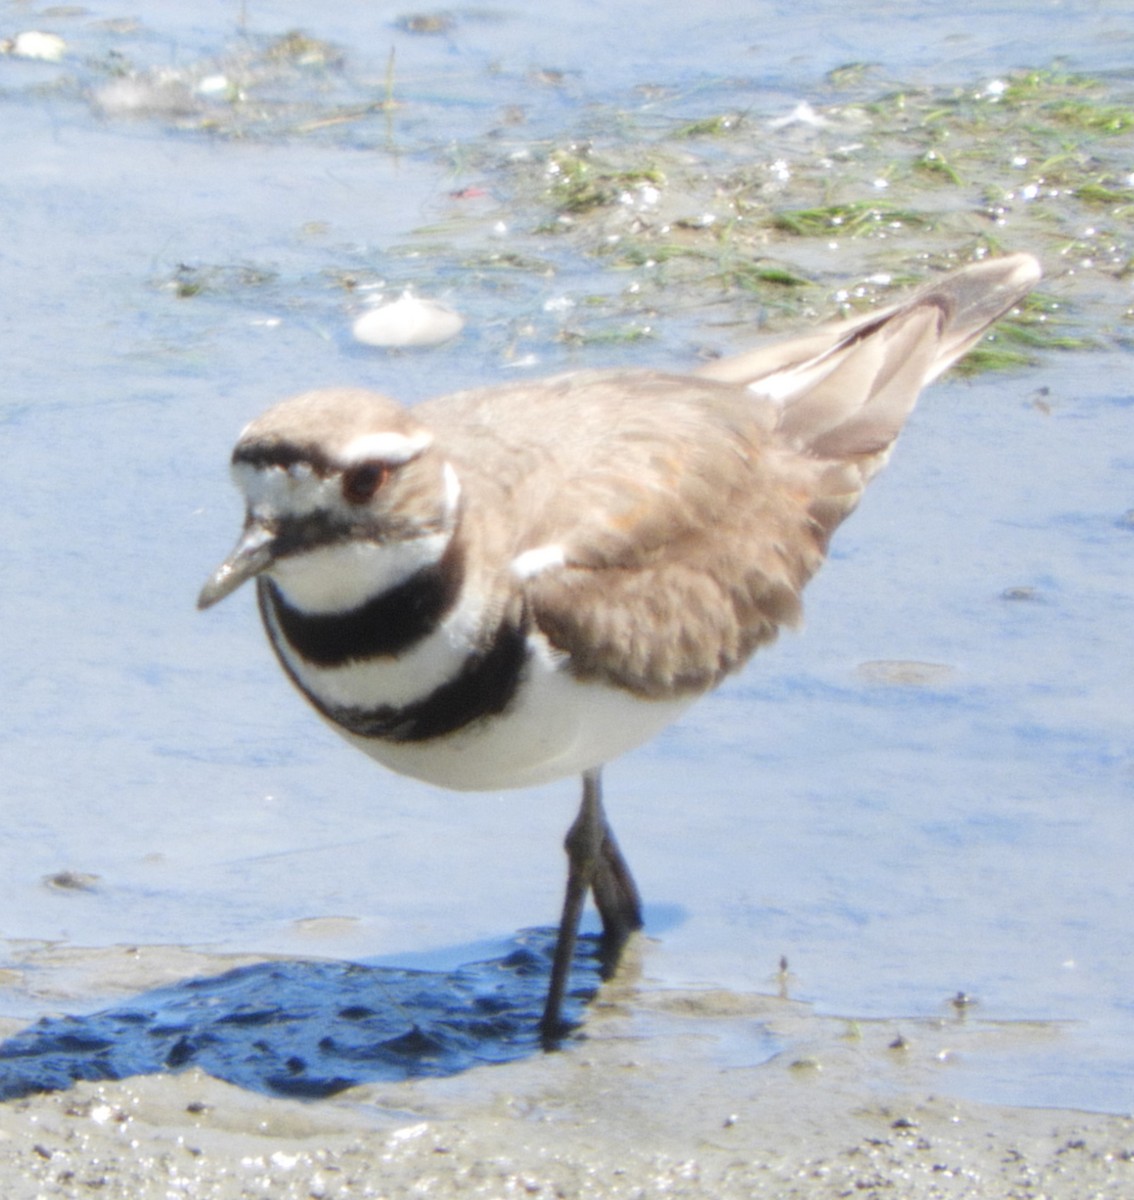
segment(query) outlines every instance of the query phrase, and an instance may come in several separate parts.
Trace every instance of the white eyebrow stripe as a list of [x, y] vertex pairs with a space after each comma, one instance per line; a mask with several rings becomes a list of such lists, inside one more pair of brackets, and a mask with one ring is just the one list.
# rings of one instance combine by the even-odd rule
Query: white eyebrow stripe
[[345, 467], [371, 460], [398, 465], [405, 463], [416, 457], [432, 444], [433, 436], [426, 430], [422, 429], [410, 435], [388, 430], [359, 436], [349, 443], [338, 457]]
[[557, 544], [549, 544], [524, 551], [511, 561], [510, 567], [514, 576], [521, 580], [529, 579], [546, 570], [565, 565], [566, 560], [564, 546]]

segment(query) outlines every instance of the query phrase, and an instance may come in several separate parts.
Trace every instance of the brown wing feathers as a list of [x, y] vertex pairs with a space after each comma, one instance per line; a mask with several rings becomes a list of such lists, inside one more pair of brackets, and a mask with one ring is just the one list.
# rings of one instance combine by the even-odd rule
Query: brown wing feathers
[[[881, 466], [923, 386], [980, 339], [985, 329], [1036, 282], [1039, 267], [1025, 255], [973, 266], [915, 294], [908, 302], [787, 343], [719, 361], [690, 376], [618, 372], [588, 372], [436, 401], [439, 428], [479, 429], [494, 439], [508, 429], [507, 468], [479, 486], [508, 493], [507, 506], [523, 518], [512, 556], [537, 547], [561, 548], [564, 564], [538, 572], [524, 583], [529, 613], [554, 648], [566, 654], [577, 677], [608, 680], [651, 698], [705, 691], [800, 615], [800, 591], [822, 561], [830, 535], [856, 505], [866, 484]], [[466, 466], [455, 443], [451, 449], [463, 479]]]
[[880, 469], [924, 385], [958, 359], [1038, 278], [1032, 259], [1020, 256], [978, 265], [919, 292], [904, 304], [797, 342], [718, 363], [691, 377], [590, 378], [587, 400], [578, 395], [575, 416], [581, 431], [614, 408], [603, 450], [611, 459], [609, 474], [591, 473], [575, 486], [576, 510], [564, 520], [545, 521], [528, 545], [557, 541], [564, 546], [566, 567], [534, 577], [527, 590], [535, 621], [554, 646], [570, 655], [572, 671], [582, 678], [607, 678], [649, 697], [708, 689], [799, 616], [801, 590], [822, 561], [830, 536], [857, 504], [867, 482]]
[[[556, 502], [524, 541], [529, 545], [555, 544], [563, 547], [566, 566], [536, 575], [527, 585], [532, 614], [553, 646], [570, 655], [572, 672], [582, 678], [604, 678], [646, 696], [661, 697], [706, 690], [739, 665], [784, 624], [798, 620], [800, 590], [821, 561], [824, 536], [809, 510], [822, 471], [818, 464], [785, 451], [770, 433], [767, 404], [736, 389], [687, 378], [645, 375], [619, 379], [620, 424], [593, 453], [610, 460], [564, 477]], [[582, 416], [613, 384], [613, 378], [591, 377], [575, 397]], [[684, 436], [676, 440], [669, 435], [675, 415]], [[655, 402], [666, 412], [663, 420], [652, 406]]]

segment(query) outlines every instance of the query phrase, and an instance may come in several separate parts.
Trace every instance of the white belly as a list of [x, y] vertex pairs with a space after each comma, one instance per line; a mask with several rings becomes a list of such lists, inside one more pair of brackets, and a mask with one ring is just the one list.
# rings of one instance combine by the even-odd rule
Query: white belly
[[580, 682], [558, 668], [542, 645], [531, 657], [525, 679], [507, 711], [498, 716], [485, 718], [451, 735], [423, 742], [399, 743], [347, 734], [332, 724], [350, 742], [395, 772], [455, 790], [494, 790], [536, 785], [597, 767], [646, 742], [678, 717], [697, 697], [689, 696], [674, 700], [650, 700], [596, 683]]

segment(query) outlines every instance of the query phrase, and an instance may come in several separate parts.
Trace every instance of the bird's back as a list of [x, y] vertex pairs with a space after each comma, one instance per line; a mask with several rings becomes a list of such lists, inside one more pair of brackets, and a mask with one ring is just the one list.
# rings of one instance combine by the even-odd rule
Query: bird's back
[[688, 376], [646, 371], [587, 371], [457, 393], [416, 407], [468, 490], [467, 519], [493, 548], [492, 561], [534, 564], [523, 589], [532, 617], [579, 678], [602, 679], [645, 696], [667, 697], [710, 688], [799, 615], [801, 589], [822, 562], [830, 536], [857, 503], [866, 484], [883, 463], [925, 383], [935, 378], [978, 340], [989, 324], [1031, 287], [1039, 273], [1033, 259], [1023, 255], [973, 266], [915, 294], [902, 304], [771, 347], [718, 361]]

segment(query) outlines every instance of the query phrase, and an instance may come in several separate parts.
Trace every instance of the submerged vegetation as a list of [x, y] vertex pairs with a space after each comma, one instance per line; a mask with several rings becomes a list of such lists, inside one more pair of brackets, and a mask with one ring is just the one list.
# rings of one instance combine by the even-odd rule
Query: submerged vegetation
[[[363, 152], [427, 157], [446, 165], [453, 181], [443, 215], [406, 245], [375, 249], [372, 266], [356, 260], [325, 269], [349, 291], [395, 275], [397, 286], [491, 288], [526, 286], [563, 341], [617, 343], [646, 337], [665, 318], [704, 312], [723, 340], [749, 335], [753, 326], [819, 319], [879, 302], [928, 273], [1004, 249], [1029, 249], [1044, 259], [1048, 293], [999, 326], [997, 336], [969, 360], [969, 367], [1008, 366], [1046, 347], [1084, 346], [1064, 300], [1089, 279], [1092, 302], [1108, 308], [1103, 333], [1125, 339], [1134, 325], [1128, 282], [1134, 271], [1134, 83], [1124, 78], [1095, 79], [1054, 68], [1025, 70], [950, 88], [897, 88], [869, 64], [847, 64], [816, 83], [814, 94], [785, 113], [755, 87], [732, 81], [715, 91], [725, 102], [714, 112], [703, 93], [687, 96], [651, 85], [619, 103], [562, 106], [553, 120], [530, 115], [566, 81], [554, 71], [531, 71], [500, 86], [481, 80], [462, 98], [459, 84], [402, 74], [392, 51], [365, 76], [348, 51], [301, 32], [266, 39], [245, 38], [233, 54], [177, 69], [137, 66], [122, 47], [87, 56], [78, 91], [107, 118], [149, 119], [217, 140], [334, 140]], [[265, 280], [285, 289], [271, 266], [176, 264], [161, 284], [185, 300], [238, 291]], [[451, 34], [458, 16], [413, 16], [394, 24], [401, 35]], [[583, 275], [587, 282], [572, 288], [549, 281]]]
[[[854, 90], [823, 107], [804, 104], [783, 119], [741, 120], [732, 113], [647, 132], [638, 141], [592, 139], [585, 148], [572, 144], [573, 173], [588, 180], [590, 204], [563, 203], [562, 189], [545, 175], [542, 192], [535, 168], [525, 164], [522, 196], [550, 210], [538, 227], [573, 237], [581, 248], [619, 268], [649, 268], [664, 284], [653, 291], [654, 302], [664, 307], [665, 284], [680, 284], [681, 295], [730, 304], [738, 321], [748, 322], [753, 298], [770, 324], [801, 309], [821, 311], [823, 284], [858, 274], [861, 282], [834, 295], [845, 310], [881, 298], [892, 285], [912, 283], [911, 266], [941, 267], [1009, 248], [1030, 248], [1044, 258], [1049, 277], [1089, 276], [1123, 308], [1118, 334], [1132, 317], [1125, 282], [1134, 270], [1134, 104], [1119, 102], [1114, 85], [1055, 71], [1031, 71], [959, 89], [870, 93], [871, 73], [866, 67], [841, 70], [828, 80], [829, 91]], [[1091, 340], [1076, 333], [1063, 304], [1048, 293], [1026, 305], [968, 360], [967, 370], [1012, 366], [1030, 359], [1038, 348], [1084, 348]], [[700, 140], [704, 153], [689, 155]], [[544, 163], [557, 162], [553, 148]]]

